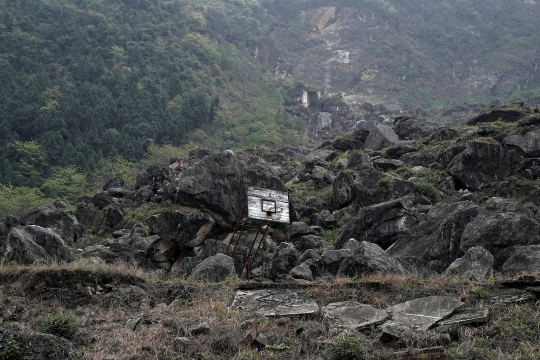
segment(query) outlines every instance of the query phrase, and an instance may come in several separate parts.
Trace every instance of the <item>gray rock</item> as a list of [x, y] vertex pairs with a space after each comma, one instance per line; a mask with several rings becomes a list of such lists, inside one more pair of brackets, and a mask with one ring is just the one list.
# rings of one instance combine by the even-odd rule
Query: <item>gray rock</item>
[[198, 281], [211, 282], [215, 283], [220, 282], [235, 274], [234, 260], [230, 257], [223, 254], [217, 254], [206, 259], [195, 268], [189, 277], [191, 279]]
[[360, 246], [360, 242], [353, 238], [352, 238], [348, 240], [342, 245], [342, 250], [349, 250], [351, 253], [358, 249]]
[[292, 222], [290, 226], [289, 230], [287, 234], [289, 241], [294, 241], [301, 238], [302, 236], [315, 234], [315, 233], [314, 229], [305, 223], [301, 222]]
[[197, 212], [185, 213], [177, 210], [173, 210], [151, 216], [146, 219], [152, 233], [159, 235], [162, 239], [175, 242], [180, 247], [186, 246], [191, 247], [199, 246], [206, 238], [209, 232], [213, 229], [215, 222], [211, 216], [206, 213], [195, 213]]
[[376, 243], [384, 249], [388, 248], [402, 234], [407, 233], [416, 222], [416, 220], [410, 213], [408, 209], [412, 206], [412, 199], [407, 197], [366, 207], [361, 209], [356, 216], [347, 223], [342, 229], [335, 243], [336, 248], [341, 248], [345, 242], [351, 238], [361, 241], [367, 241]]
[[139, 323], [141, 319], [141, 317], [134, 319], [128, 319], [125, 324], [124, 327], [130, 330], [135, 331], [136, 327]]
[[243, 313], [248, 313], [264, 316], [292, 316], [313, 315], [319, 312], [319, 306], [314, 300], [302, 292], [283, 289], [276, 289], [274, 290], [254, 290], [248, 291], [238, 290], [231, 306], [231, 309], [238, 310]]
[[257, 335], [255, 329], [253, 325], [253, 320], [249, 320], [241, 324], [240, 328], [235, 331], [231, 336], [230, 340], [230, 344], [232, 349], [238, 349], [240, 346], [245, 345], [243, 346], [249, 345], [255, 341]]
[[335, 174], [329, 170], [328, 170], [323, 167], [316, 165], [312, 168], [311, 175], [311, 181], [312, 179], [319, 188], [325, 187], [333, 182], [335, 178]]
[[297, 248], [300, 252], [304, 252], [311, 249], [322, 249], [330, 247], [331, 245], [315, 236], [316, 235], [306, 235], [301, 237], [299, 243], [297, 244]]
[[73, 260], [73, 257], [70, 249], [66, 245], [63, 239], [54, 231], [35, 225], [27, 225], [23, 230], [30, 235], [35, 243], [43, 248], [47, 253], [49, 260], [54, 260], [60, 262], [69, 262]]
[[247, 200], [246, 184], [279, 190], [286, 191], [280, 179], [270, 171], [268, 167], [260, 158], [236, 154], [231, 151], [227, 151], [222, 153], [208, 156], [179, 173], [173, 180], [168, 192], [174, 202], [186, 205], [191, 205], [209, 209], [223, 216], [224, 220], [230, 223], [236, 223]]
[[502, 249], [507, 248], [511, 246], [540, 244], [540, 224], [535, 218], [534, 212], [529, 208], [513, 200], [500, 198], [490, 198], [486, 202], [476, 218], [467, 225], [463, 232], [461, 242], [459, 248], [462, 253], [475, 246], [481, 246], [492, 253], [497, 260]]
[[440, 164], [445, 168], [449, 165], [456, 156], [463, 152], [466, 148], [466, 146], [462, 145], [456, 145], [447, 148], [438, 154], [434, 161], [439, 164]]
[[351, 175], [345, 172], [341, 172], [335, 179], [333, 185], [333, 204], [335, 208], [340, 209], [350, 204], [356, 197], [356, 189], [354, 185], [354, 180]]
[[105, 207], [105, 222], [106, 226], [112, 228], [121, 223], [124, 219], [124, 213], [121, 207], [115, 204], [110, 204]]
[[488, 322], [489, 316], [489, 310], [484, 308], [471, 308], [467, 309], [459, 309], [453, 314], [449, 317], [437, 323], [440, 326], [460, 325], [477, 324], [484, 324]]
[[320, 257], [319, 251], [315, 249], [309, 249], [311, 250], [306, 250], [305, 252], [301, 254], [299, 258], [299, 262], [302, 263], [306, 261], [311, 259], [312, 260], [317, 261]]
[[433, 125], [430, 125], [425, 119], [416, 117], [408, 116], [401, 117], [396, 117], [394, 120], [393, 129], [399, 137], [400, 139], [407, 140], [418, 140], [427, 136], [431, 133], [434, 129]]
[[474, 347], [470, 342], [466, 341], [458, 345], [457, 352], [462, 355], [466, 355], [470, 353], [474, 348]]
[[173, 242], [173, 241], [161, 239], [156, 239], [148, 248], [146, 252], [149, 259], [153, 262], [160, 268], [169, 272], [172, 266], [172, 265], [177, 258], [180, 250], [176, 243]]
[[404, 166], [404, 163], [400, 160], [388, 159], [382, 158], [378, 158], [374, 160], [373, 159], [373, 163], [374, 167], [382, 171], [395, 170], [399, 168]]
[[508, 147], [516, 149], [519, 153], [525, 156], [530, 157], [536, 157], [540, 156], [540, 129], [534, 130], [522, 135], [513, 135], [508, 137], [503, 140], [503, 144]]
[[402, 275], [406, 273], [402, 265], [396, 260], [388, 255], [382, 248], [375, 244], [366, 241], [362, 241], [356, 250], [348, 255], [341, 264], [337, 275], [350, 277], [371, 275], [381, 273], [386, 273]]
[[371, 158], [367, 153], [356, 151], [352, 151], [354, 152], [350, 152], [347, 159], [348, 159], [347, 169], [351, 169], [361, 171], [362, 169], [366, 169], [373, 168], [373, 166]]
[[400, 159], [404, 154], [411, 153], [415, 152], [419, 150], [419, 148], [415, 141], [403, 141], [401, 142], [393, 145], [389, 147], [386, 151], [386, 157], [390, 159]]
[[365, 148], [375, 151], [391, 146], [400, 142], [400, 140], [398, 136], [393, 129], [387, 126], [383, 125], [379, 125], [371, 130], [369, 135], [366, 140], [365, 144]]
[[410, 152], [412, 153], [407, 153], [401, 156], [399, 159], [401, 161], [406, 165], [413, 167], [418, 166], [429, 167], [431, 163], [435, 162], [435, 155], [429, 152]]
[[440, 334], [433, 332], [415, 331], [407, 326], [394, 322], [386, 322], [381, 328], [381, 334], [379, 338], [380, 342], [387, 344], [397, 345], [401, 347], [430, 347], [451, 344], [451, 339], [449, 334]]
[[421, 266], [427, 266], [433, 270], [442, 272], [457, 258], [465, 252], [460, 252], [461, 238], [466, 226], [476, 218], [481, 207], [467, 200], [452, 204], [437, 203], [429, 210], [426, 220], [413, 227], [408, 231], [393, 245], [387, 249], [387, 253], [400, 261], [404, 265]]
[[47, 203], [31, 210], [20, 218], [20, 223], [28, 225], [36, 225], [44, 228], [48, 228], [57, 233], [63, 240], [70, 242], [75, 242], [82, 237], [82, 231], [77, 219], [69, 210], [66, 204], [61, 201], [57, 201], [54, 203]]
[[286, 275], [290, 273], [290, 271], [298, 265], [298, 253], [296, 249], [293, 244], [289, 243], [283, 242], [278, 247], [272, 259], [272, 278], [277, 279], [281, 275]]
[[465, 304], [457, 299], [445, 296], [431, 296], [423, 298], [416, 299], [387, 308], [386, 310], [391, 316], [393, 320], [405, 325], [407, 325], [417, 330], [427, 330], [436, 323], [449, 315]]
[[8, 234], [6, 239], [0, 249], [0, 263], [5, 264], [12, 262], [29, 265], [43, 261], [47, 258], [48, 254], [43, 248], [35, 243], [30, 235], [22, 229], [18, 228], [12, 228]]
[[319, 226], [324, 229], [332, 229], [337, 225], [337, 221], [333, 215], [331, 214], [329, 210], [324, 210], [319, 213], [314, 214], [311, 218], [311, 224], [315, 226]]
[[481, 123], [489, 123], [494, 122], [500, 119], [504, 122], [517, 122], [521, 119], [527, 114], [519, 110], [508, 108], [501, 107], [480, 114], [471, 119], [466, 122], [467, 125], [475, 125]]
[[414, 331], [410, 327], [394, 322], [387, 322], [382, 326], [381, 330], [381, 334], [378, 340], [386, 344], [391, 343], [402, 342], [407, 343], [414, 339]]
[[307, 280], [308, 281], [313, 281], [314, 278], [311, 269], [312, 264], [316, 261], [311, 259], [297, 266], [290, 271], [290, 276], [295, 279]]
[[322, 254], [318, 260], [316, 261], [316, 265], [321, 269], [333, 275], [337, 275], [340, 268], [342, 262], [349, 256], [350, 252], [346, 250], [325, 250]]
[[345, 301], [347, 302], [331, 303], [321, 309], [324, 318], [328, 320], [331, 326], [358, 330], [368, 327], [375, 326], [381, 324], [389, 318], [388, 313], [383, 310], [377, 309], [370, 305], [363, 304], [353, 301]]
[[456, 156], [448, 166], [447, 170], [454, 178], [457, 184], [470, 190], [479, 190], [490, 184], [501, 181], [511, 175], [520, 160], [519, 154], [512, 150], [507, 150], [499, 144], [476, 140], [468, 143], [466, 148], [463, 152]]
[[532, 302], [536, 300], [535, 296], [526, 291], [515, 289], [510, 289], [508, 290], [504, 290], [492, 295], [488, 299], [489, 302], [495, 304], [515, 304], [528, 302]]
[[340, 135], [333, 140], [333, 148], [343, 151], [362, 149], [369, 134], [369, 130], [356, 130], [356, 131]]
[[492, 274], [493, 266], [495, 260], [493, 256], [490, 252], [479, 246], [477, 246], [469, 249], [462, 258], [457, 259], [447, 268], [443, 274], [448, 276], [459, 275], [466, 278], [478, 281], [481, 281]]
[[58, 234], [50, 230], [34, 225], [28, 225], [23, 228], [15, 227], [11, 228], [5, 240], [0, 248], [0, 263], [5, 263], [14, 262], [22, 264], [32, 264], [44, 261], [50, 261], [67, 262], [72, 261], [73, 257], [70, 250], [65, 244]]
[[526, 246], [518, 247], [513, 250], [511, 255], [505, 263], [503, 264], [502, 269], [503, 274], [512, 276], [519, 275], [522, 273], [535, 273], [540, 272], [540, 246], [536, 245], [537, 246]]

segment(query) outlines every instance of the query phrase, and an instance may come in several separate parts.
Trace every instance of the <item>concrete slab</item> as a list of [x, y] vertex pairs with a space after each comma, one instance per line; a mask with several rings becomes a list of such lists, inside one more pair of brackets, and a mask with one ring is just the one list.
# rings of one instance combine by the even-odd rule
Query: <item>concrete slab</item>
[[439, 322], [438, 325], [442, 326], [447, 325], [459, 325], [476, 324], [480, 324], [487, 323], [489, 317], [489, 313], [488, 309], [480, 308], [471, 308], [467, 309], [461, 309], [457, 311], [445, 320]]
[[238, 290], [231, 306], [231, 309], [240, 311], [244, 313], [252, 313], [257, 315], [270, 317], [273, 316], [298, 316], [313, 315], [319, 311], [319, 306], [314, 300], [307, 297], [305, 293], [301, 291], [296, 291], [280, 289], [270, 289], [266, 290]]
[[461, 307], [464, 303], [457, 299], [451, 297], [441, 296], [431, 296], [412, 300], [387, 308], [386, 311], [390, 314], [394, 321], [410, 326], [414, 329], [419, 330], [427, 330], [436, 323], [451, 314], [457, 309]]
[[377, 309], [372, 306], [352, 301], [347, 301], [345, 302], [333, 303], [329, 304], [321, 309], [323, 316], [329, 320], [330, 325], [337, 327], [357, 329], [360, 329], [384, 323], [389, 318], [388, 313], [384, 310]]

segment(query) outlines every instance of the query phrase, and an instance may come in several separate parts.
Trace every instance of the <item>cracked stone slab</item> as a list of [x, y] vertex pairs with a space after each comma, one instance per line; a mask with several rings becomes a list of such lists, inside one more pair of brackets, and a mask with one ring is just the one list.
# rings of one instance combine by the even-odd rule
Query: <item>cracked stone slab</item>
[[504, 292], [495, 295], [489, 298], [489, 302], [496, 304], [507, 304], [516, 303], [531, 302], [535, 300], [535, 296], [525, 291], [521, 291], [516, 291], [508, 292]]
[[453, 313], [457, 309], [465, 304], [457, 299], [445, 296], [431, 296], [412, 300], [387, 308], [386, 311], [390, 314], [394, 321], [410, 326], [414, 329], [419, 330], [427, 330], [436, 323]]
[[313, 315], [319, 311], [319, 306], [314, 300], [306, 296], [304, 292], [280, 289], [268, 289], [266, 290], [238, 290], [231, 306], [231, 309], [240, 311], [244, 313], [251, 313], [267, 317], [274, 316], [294, 316]]
[[489, 317], [489, 313], [488, 309], [480, 308], [470, 308], [468, 309], [461, 309], [456, 312], [446, 319], [438, 323], [438, 325], [461, 325], [474, 324], [487, 323]]
[[384, 323], [389, 317], [388, 313], [384, 310], [377, 309], [372, 306], [352, 301], [347, 301], [345, 302], [331, 303], [321, 309], [323, 316], [328, 319], [331, 325], [337, 327], [360, 329]]

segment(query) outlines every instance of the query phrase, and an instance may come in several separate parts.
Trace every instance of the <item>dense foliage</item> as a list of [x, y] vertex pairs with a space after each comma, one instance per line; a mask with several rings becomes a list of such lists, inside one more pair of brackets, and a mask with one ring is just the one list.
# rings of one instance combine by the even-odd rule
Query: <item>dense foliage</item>
[[[245, 50], [261, 45], [268, 45], [273, 41], [267, 29], [253, 16], [253, 12], [263, 12], [256, 1], [188, 0], [154, 1], [0, 0], [0, 127], [0, 182], [21, 186], [40, 186], [46, 176], [58, 166], [76, 165], [85, 170], [93, 169], [101, 158], [119, 156], [132, 160], [140, 160], [151, 143], [179, 145], [195, 130], [210, 126], [219, 117], [219, 124], [234, 120], [240, 109], [230, 108], [230, 93], [236, 91], [238, 84], [260, 79], [260, 73]], [[241, 109], [247, 112], [258, 104], [258, 98], [269, 98], [266, 93], [277, 92], [272, 84], [255, 98], [252, 105]], [[279, 108], [281, 97], [270, 96], [278, 103], [269, 105], [275, 110]], [[265, 119], [265, 127], [276, 119]]]

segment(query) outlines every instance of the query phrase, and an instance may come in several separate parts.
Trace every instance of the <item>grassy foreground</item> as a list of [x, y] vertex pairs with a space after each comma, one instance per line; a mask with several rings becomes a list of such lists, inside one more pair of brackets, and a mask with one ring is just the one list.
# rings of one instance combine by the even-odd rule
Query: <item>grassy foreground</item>
[[[458, 278], [443, 277], [438, 275], [401, 277], [384, 275], [360, 279], [326, 278], [316, 283], [300, 285], [291, 281], [279, 284], [267, 283], [247, 283], [234, 278], [219, 284], [206, 284], [167, 278], [158, 273], [150, 274], [123, 264], [111, 265], [59, 265], [36, 267], [0, 266], [0, 307], [5, 310], [9, 304], [17, 304], [13, 317], [0, 326], [17, 323], [27, 328], [62, 336], [73, 344], [74, 358], [89, 359], [308, 359], [320, 357], [328, 359], [392, 359], [394, 352], [436, 344], [443, 334], [450, 334], [450, 343], [445, 344], [447, 359], [540, 359], [540, 302], [498, 305], [490, 302], [490, 297], [505, 290], [496, 278], [480, 283]], [[320, 314], [310, 318], [255, 318], [252, 324], [244, 322], [253, 317], [229, 309], [237, 288], [292, 288], [305, 292], [322, 306], [329, 303], [350, 300], [372, 305], [382, 309], [401, 302], [431, 295], [453, 296], [465, 302], [467, 307], [489, 308], [490, 318], [486, 325], [441, 327], [422, 333], [398, 349], [383, 345], [377, 340], [380, 333], [377, 328], [359, 331], [330, 328]], [[23, 358], [32, 344], [3, 338], [0, 359]], [[239, 344], [234, 341], [241, 328], [251, 330], [245, 341]], [[465, 356], [457, 352], [457, 346], [468, 341], [473, 349]], [[128, 319], [140, 319], [134, 330], [125, 326]], [[268, 344], [260, 345], [254, 339], [262, 333]], [[178, 337], [189, 338], [189, 345], [184, 345]]]

